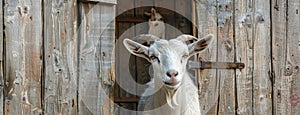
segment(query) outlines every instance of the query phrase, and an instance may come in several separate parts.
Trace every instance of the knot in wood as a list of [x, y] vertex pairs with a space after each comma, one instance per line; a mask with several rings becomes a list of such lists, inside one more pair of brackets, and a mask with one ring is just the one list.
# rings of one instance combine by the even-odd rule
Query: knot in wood
[[288, 64], [287, 64], [285, 68], [285, 72], [284, 70], [285, 76], [291, 76], [293, 73], [293, 69], [292, 65]]

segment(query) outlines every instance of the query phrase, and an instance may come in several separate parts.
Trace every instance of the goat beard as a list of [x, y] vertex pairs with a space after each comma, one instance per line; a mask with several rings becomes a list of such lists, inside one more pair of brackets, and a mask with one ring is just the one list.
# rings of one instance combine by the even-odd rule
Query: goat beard
[[177, 106], [179, 105], [176, 99], [178, 98], [176, 98], [177, 96], [177, 90], [179, 89], [170, 89], [166, 87], [165, 86], [165, 90], [164, 88], [165, 92], [166, 100], [168, 105], [173, 109]]

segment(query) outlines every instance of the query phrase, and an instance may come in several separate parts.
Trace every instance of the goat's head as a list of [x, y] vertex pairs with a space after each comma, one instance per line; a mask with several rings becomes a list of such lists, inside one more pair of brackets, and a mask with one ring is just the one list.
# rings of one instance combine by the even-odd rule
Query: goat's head
[[[181, 83], [183, 78], [186, 74], [186, 66], [188, 58], [200, 52], [205, 50], [213, 40], [213, 36], [212, 35], [208, 35], [201, 39], [198, 39], [192, 36], [188, 35], [182, 35], [180, 36], [179, 36], [175, 39], [167, 40], [161, 39], [154, 41], [154, 43], [149, 47], [148, 47], [136, 42], [129, 39], [124, 39], [123, 43], [129, 52], [135, 55], [143, 58], [151, 62], [153, 67], [155, 80], [156, 79], [160, 80], [166, 86], [170, 88], [177, 88]], [[191, 39], [196, 39], [197, 41], [193, 43], [189, 44], [185, 44], [187, 40], [193, 40]]]
[[152, 8], [151, 7], [151, 12], [150, 13], [148, 12], [143, 13], [148, 16], [150, 16], [149, 22], [150, 21], [163, 21], [163, 19], [162, 15], [156, 12], [156, 9]]
[[150, 34], [154, 35], [163, 39], [166, 37], [164, 36], [165, 30], [165, 25], [163, 21], [163, 17], [157, 12], [156, 11], [153, 7], [151, 10], [151, 13], [145, 12], [146, 15], [150, 16], [149, 23], [148, 21], [149, 27], [148, 34]]

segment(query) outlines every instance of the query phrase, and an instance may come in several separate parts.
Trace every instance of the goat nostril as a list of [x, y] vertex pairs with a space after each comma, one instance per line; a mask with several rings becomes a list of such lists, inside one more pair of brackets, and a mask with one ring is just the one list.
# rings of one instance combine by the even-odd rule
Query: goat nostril
[[178, 72], [176, 72], [175, 75], [176, 77], [178, 74]]
[[170, 71], [166, 71], [168, 72], [166, 73], [168, 77], [176, 77], [178, 74], [178, 72], [174, 70], [168, 70]]

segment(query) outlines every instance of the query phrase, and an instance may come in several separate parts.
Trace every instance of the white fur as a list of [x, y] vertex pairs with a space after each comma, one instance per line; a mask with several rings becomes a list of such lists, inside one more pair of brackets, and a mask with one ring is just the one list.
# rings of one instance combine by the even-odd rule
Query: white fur
[[[162, 39], [155, 41], [150, 47], [144, 46], [138, 43], [128, 39], [124, 39], [124, 44], [128, 51], [137, 56], [142, 57], [146, 59], [152, 63], [154, 74], [154, 80], [147, 85], [151, 85], [146, 91], [143, 96], [139, 106], [144, 112], [142, 114], [164, 115], [201, 115], [200, 108], [198, 93], [198, 90], [194, 83], [191, 79], [186, 69], [186, 66], [188, 58], [197, 53], [206, 49], [212, 40], [212, 36], [208, 36], [203, 39], [197, 40], [195, 43], [188, 45], [183, 41], [176, 39], [169, 40], [169, 41]], [[173, 70], [178, 72], [177, 77], [170, 77], [166, 74], [169, 70]], [[147, 96], [149, 92], [153, 92], [156, 91], [155, 95]], [[151, 111], [145, 111], [149, 109]]]
[[158, 37], [164, 39], [165, 37], [165, 24], [164, 24], [162, 15], [156, 12], [156, 11], [153, 7], [151, 10], [151, 13], [149, 13], [145, 12], [146, 15], [151, 16], [151, 17], [148, 22], [149, 26], [148, 34], [150, 34]]

